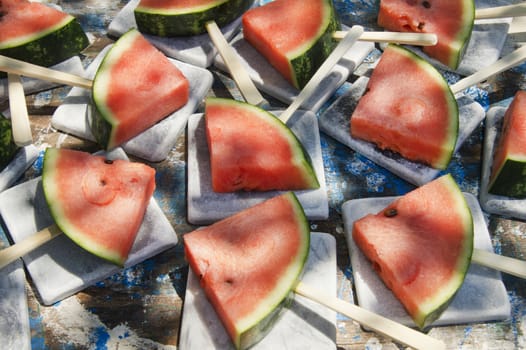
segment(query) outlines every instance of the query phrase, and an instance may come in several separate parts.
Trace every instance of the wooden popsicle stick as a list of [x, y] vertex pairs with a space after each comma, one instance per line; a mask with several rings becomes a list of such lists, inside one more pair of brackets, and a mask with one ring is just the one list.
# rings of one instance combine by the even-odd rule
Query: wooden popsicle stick
[[23, 147], [33, 143], [32, 133], [31, 131], [24, 90], [19, 76], [8, 72], [8, 88], [9, 104], [13, 139], [16, 145]]
[[312, 95], [322, 80], [329, 74], [331, 70], [341, 58], [355, 43], [363, 33], [363, 27], [359, 26], [353, 26], [347, 33], [343, 40], [341, 40], [335, 48], [300, 92], [288, 107], [279, 117], [279, 119], [286, 123], [301, 104]]
[[526, 261], [504, 256], [487, 251], [479, 249], [474, 249], [472, 256], [472, 262], [477, 264], [491, 268], [496, 270], [501, 271], [514, 276], [522, 278], [526, 278]]
[[328, 307], [333, 310], [338, 312], [351, 318], [360, 324], [412, 348], [430, 350], [446, 349], [446, 345], [441, 341], [389, 319], [365, 309], [327, 294], [315, 289], [304, 283], [300, 282], [295, 289], [295, 293], [317, 302]]
[[513, 17], [526, 16], [526, 4], [524, 1], [523, 3], [508, 5], [493, 7], [489, 8], [477, 9], [475, 12], [475, 19], [485, 19], [502, 18]]
[[[361, 41], [384, 43], [393, 43], [423, 46], [434, 46], [437, 42], [437, 38], [436, 34], [430, 33], [417, 33], [405, 32], [374, 31], [370, 32], [364, 32], [359, 39]], [[342, 40], [347, 31], [337, 31], [333, 33], [333, 38], [337, 40]]]
[[58, 236], [62, 233], [60, 229], [54, 224], [26, 238], [15, 244], [0, 251], [0, 269], [6, 266], [15, 260], [23, 256], [37, 248], [45, 243]]
[[66, 85], [79, 87], [89, 89], [92, 87], [92, 80], [88, 79], [72, 74], [44, 67], [8, 57], [0, 55], [0, 71], [38, 79]]
[[450, 86], [452, 93], [456, 94], [480, 82], [485, 80], [494, 75], [504, 71], [517, 65], [526, 59], [526, 44], [524, 46], [503, 57], [489, 66], [483, 68], [475, 73], [460, 80], [454, 84]]
[[268, 108], [269, 104], [267, 100], [263, 97], [253, 82], [236, 53], [228, 43], [217, 25], [216, 21], [210, 21], [205, 24], [205, 26], [211, 39], [225, 63], [229, 71], [237, 85], [246, 102], [264, 108]]

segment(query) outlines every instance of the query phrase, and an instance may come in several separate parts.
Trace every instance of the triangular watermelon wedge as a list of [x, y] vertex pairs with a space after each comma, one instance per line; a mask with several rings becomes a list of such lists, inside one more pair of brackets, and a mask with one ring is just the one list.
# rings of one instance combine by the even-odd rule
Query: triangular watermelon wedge
[[132, 247], [155, 188], [155, 170], [147, 165], [123, 160], [109, 160], [104, 157], [70, 149], [47, 148], [44, 157], [42, 181], [45, 198], [56, 225], [71, 239], [77, 244], [88, 251], [119, 266], [123, 266]]
[[392, 44], [387, 46], [369, 80], [365, 94], [361, 97], [350, 119], [350, 132], [353, 137], [373, 143], [380, 148], [396, 152], [410, 160], [424, 163], [437, 169], [444, 169], [448, 166], [455, 148], [459, 127], [459, 114], [457, 102], [446, 80], [431, 64], [402, 46]]
[[0, 55], [3, 55], [42, 66], [50, 66], [63, 61], [78, 54], [89, 45], [89, 41], [80, 24], [74, 17], [64, 12], [41, 3], [24, 0], [1, 0], [0, 5]]
[[212, 187], [215, 192], [232, 192], [241, 190], [258, 191], [283, 190], [302, 190], [319, 188], [319, 184], [309, 156], [297, 138], [287, 125], [272, 114], [260, 108], [247, 103], [230, 99], [218, 98], [207, 98], [205, 108], [206, 131], [210, 157]]
[[182, 107], [188, 102], [190, 91], [188, 80], [176, 66], [161, 52], [156, 48], [136, 29], [132, 29], [118, 39], [106, 54], [93, 79], [92, 96], [96, 111], [91, 114], [90, 127], [97, 141], [106, 149], [112, 149], [131, 139]]
[[293, 295], [293, 290], [302, 272], [308, 255], [310, 242], [310, 229], [302, 208], [295, 195], [291, 191], [267, 200], [207, 227], [196, 230], [184, 236], [185, 253], [191, 268], [199, 279], [204, 292], [217, 313], [236, 348], [245, 349], [258, 341], [270, 330], [273, 323], [279, 315], [280, 308], [290, 301]]
[[402, 304], [417, 326], [423, 329], [437, 319], [448, 305], [462, 284], [470, 265], [473, 248], [473, 239], [474, 231], [472, 215], [466, 200], [452, 176], [447, 174], [412, 191], [397, 199], [377, 214], [370, 214], [354, 222], [352, 233], [353, 240], [363, 253], [372, 263], [374, 269], [385, 284]]
[[457, 69], [471, 35], [475, 13], [475, 4], [473, 0], [448, 1], [418, 1], [396, 0], [381, 0], [378, 17], [378, 24], [388, 30], [395, 31], [423, 33], [433, 33], [437, 35], [437, 44], [432, 46], [424, 46], [422, 50], [431, 57], [453, 69]]

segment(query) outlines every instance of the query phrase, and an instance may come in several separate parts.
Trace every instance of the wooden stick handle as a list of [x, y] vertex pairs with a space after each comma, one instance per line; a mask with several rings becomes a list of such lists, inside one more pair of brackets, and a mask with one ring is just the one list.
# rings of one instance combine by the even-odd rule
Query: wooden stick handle
[[38, 79], [46, 81], [89, 89], [92, 87], [92, 80], [68, 73], [40, 66], [8, 57], [0, 55], [0, 71]]
[[475, 12], [475, 19], [485, 19], [502, 18], [513, 17], [526, 16], [526, 2], [516, 4], [501, 6], [489, 8], [477, 9]]
[[0, 251], [0, 269], [1, 269], [10, 263], [19, 258], [39, 247], [45, 243], [56, 237], [62, 233], [60, 229], [56, 225], [52, 225], [30, 236], [15, 244]]
[[[436, 34], [430, 33], [419, 33], [403, 32], [376, 31], [364, 32], [358, 40], [363, 41], [383, 43], [393, 43], [423, 46], [434, 46], [437, 42], [437, 38]], [[333, 33], [333, 38], [337, 40], [342, 40], [347, 31], [337, 31]]]
[[522, 278], [526, 278], [526, 261], [504, 256], [491, 252], [484, 250], [478, 249], [474, 249], [472, 256], [472, 262], [513, 275]]
[[246, 102], [258, 106], [265, 108], [269, 106], [269, 104], [256, 87], [250, 77], [236, 53], [228, 43], [217, 25], [215, 21], [210, 21], [205, 24], [205, 26], [211, 39], [224, 61]]
[[26, 146], [32, 143], [33, 141], [28, 114], [24, 90], [19, 76], [8, 72], [8, 88], [9, 104], [11, 119], [13, 138], [14, 142], [19, 146]]
[[295, 289], [296, 293], [328, 307], [333, 310], [349, 317], [359, 323], [401, 343], [416, 349], [436, 350], [441, 349], [446, 349], [445, 344], [441, 341], [431, 337], [423, 333], [381, 316], [370, 311], [321, 292], [304, 283], [300, 282]]
[[526, 59], [526, 44], [520, 48], [505, 56], [489, 66], [483, 68], [475, 73], [460, 80], [456, 83], [450, 86], [452, 92], [455, 94], [464, 90], [480, 82], [485, 80], [494, 75], [513, 67], [517, 65]]
[[279, 117], [285, 124], [295, 111], [300, 107], [303, 102], [311, 96], [321, 82], [343, 56], [350, 49], [363, 33], [363, 27], [354, 25], [347, 33], [343, 40], [340, 41], [336, 47], [327, 58], [289, 106]]

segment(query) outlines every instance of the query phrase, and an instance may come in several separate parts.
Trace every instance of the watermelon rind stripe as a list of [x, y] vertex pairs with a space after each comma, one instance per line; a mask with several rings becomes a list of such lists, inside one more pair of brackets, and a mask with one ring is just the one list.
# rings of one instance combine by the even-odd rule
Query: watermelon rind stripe
[[443, 151], [442, 156], [434, 161], [431, 166], [437, 169], [446, 169], [449, 164], [454, 152], [458, 136], [459, 128], [459, 111], [457, 101], [448, 83], [440, 72], [436, 68], [423, 58], [411, 51], [395, 44], [390, 44], [389, 46], [398, 50], [401, 54], [405, 55], [415, 61], [427, 75], [433, 78], [436, 83], [440, 85], [447, 101], [448, 109], [449, 122], [446, 130], [444, 130], [445, 138], [441, 147]]
[[[293, 208], [297, 222], [297, 230], [302, 237], [303, 244], [294, 258], [290, 263], [286, 273], [283, 274], [279, 282], [275, 287], [272, 293], [262, 300], [252, 313], [237, 322], [236, 326], [240, 337], [239, 342], [235, 347], [239, 349], [244, 349], [249, 347], [259, 340], [268, 332], [283, 310], [285, 306], [291, 302], [293, 297], [293, 291], [303, 272], [305, 264], [307, 260], [310, 247], [310, 227], [303, 209], [299, 201], [293, 192], [284, 193]], [[270, 314], [268, 310], [274, 310]]]
[[522, 154], [517, 156], [508, 156], [504, 161], [500, 169], [496, 169], [496, 174], [493, 178], [488, 187], [488, 192], [495, 195], [517, 198], [526, 198], [526, 157]]
[[111, 77], [111, 72], [113, 67], [119, 60], [124, 52], [129, 49], [140, 34], [137, 30], [132, 29], [126, 33], [116, 42], [112, 46], [104, 57], [99, 67], [93, 80], [92, 92], [93, 104], [88, 110], [91, 115], [87, 118], [90, 122], [90, 126], [97, 141], [100, 144], [105, 148], [114, 144], [119, 124], [119, 121], [108, 106], [107, 101]]
[[11, 161], [13, 159], [19, 148], [15, 143], [13, 138], [11, 122], [0, 113], [0, 143], [1, 147], [0, 152], [0, 171], [4, 169]]
[[95, 255], [114, 263], [119, 266], [123, 266], [126, 257], [116, 254], [111, 250], [106, 249], [99, 244], [91, 244], [90, 241], [85, 239], [85, 235], [72, 222], [68, 221], [63, 208], [63, 204], [59, 198], [59, 194], [61, 189], [57, 181], [58, 173], [58, 168], [57, 163], [60, 156], [60, 148], [47, 148], [44, 155], [42, 178], [42, 184], [46, 199], [51, 215], [55, 221], [55, 223], [60, 229], [64, 233], [74, 242], [81, 247]]
[[462, 251], [457, 261], [455, 271], [450, 280], [438, 291], [431, 297], [420, 305], [420, 313], [413, 317], [416, 325], [423, 329], [436, 320], [448, 306], [456, 293], [460, 288], [467, 274], [471, 261], [474, 244], [474, 226], [471, 211], [465, 197], [451, 174], [447, 174], [438, 179], [452, 198], [449, 205], [454, 205], [454, 208], [448, 209], [452, 212], [457, 213], [461, 217], [464, 236]]
[[463, 0], [462, 3], [464, 9], [463, 14], [462, 22], [460, 25], [461, 30], [457, 34], [455, 38], [451, 43], [453, 49], [448, 66], [452, 67], [453, 69], [457, 69], [463, 56], [471, 36], [472, 31], [474, 23], [475, 13], [475, 4], [473, 0]]
[[296, 88], [300, 89], [304, 87], [334, 49], [338, 44], [333, 38], [333, 33], [341, 28], [341, 24], [330, 1], [324, 1], [323, 8], [322, 22], [315, 37], [301, 46], [287, 54], [287, 56], [292, 74], [292, 83]]
[[209, 97], [207, 99], [207, 103], [218, 104], [223, 104], [235, 108], [242, 105], [245, 108], [253, 109], [253, 115], [258, 117], [268, 123], [273, 125], [279, 131], [283, 138], [287, 139], [293, 153], [291, 159], [298, 169], [302, 169], [303, 176], [308, 185], [309, 188], [319, 188], [320, 185], [314, 170], [310, 156], [296, 136], [287, 125], [274, 115], [256, 106], [245, 103], [242, 104], [235, 100], [222, 98]]
[[89, 45], [89, 41], [84, 31], [74, 16], [67, 15], [62, 21], [51, 27], [45, 30], [34, 34], [21, 37], [0, 43], [0, 55], [2, 55], [36, 64], [42, 66], [50, 66], [63, 61], [78, 54]]
[[219, 27], [229, 24], [241, 15], [245, 11], [251, 7], [253, 0], [224, 0], [220, 1], [212, 1], [208, 4], [184, 9], [180, 9], [167, 8], [163, 9], [157, 8], [148, 8], [141, 6], [136, 7], [134, 14], [138, 29], [141, 33], [164, 37], [172, 37], [198, 35], [206, 32], [205, 24], [209, 21], [214, 20]]

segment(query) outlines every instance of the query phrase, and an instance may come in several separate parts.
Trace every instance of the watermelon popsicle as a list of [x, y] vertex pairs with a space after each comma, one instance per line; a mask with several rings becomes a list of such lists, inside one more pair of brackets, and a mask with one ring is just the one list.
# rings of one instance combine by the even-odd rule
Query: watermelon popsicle
[[427, 32], [437, 33], [438, 39], [437, 46], [425, 47], [421, 50], [430, 57], [450, 68], [456, 70], [459, 66], [471, 36], [476, 19], [490, 19], [520, 16], [526, 14], [526, 4], [519, 4], [490, 8], [476, 9], [474, 0], [452, 1], [441, 1], [410, 2], [395, 0], [381, 0], [377, 20], [380, 26], [388, 30], [402, 31], [418, 33]]
[[12, 73], [84, 88], [91, 91], [92, 103], [90, 128], [96, 140], [106, 149], [112, 149], [129, 140], [149, 128], [186, 104], [189, 99], [189, 82], [179, 69], [151, 44], [136, 30], [130, 30], [117, 41], [108, 51], [93, 80], [4, 57], [0, 57], [0, 69]]

